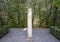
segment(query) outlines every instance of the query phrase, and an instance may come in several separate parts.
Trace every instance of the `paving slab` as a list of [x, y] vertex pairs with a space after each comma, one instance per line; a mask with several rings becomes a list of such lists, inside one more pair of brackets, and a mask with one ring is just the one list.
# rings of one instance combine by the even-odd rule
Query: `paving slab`
[[27, 30], [23, 31], [25, 30], [18, 28], [11, 28], [10, 30], [9, 28], [9, 33], [4, 37], [0, 40], [0, 42], [60, 42], [59, 40], [55, 38], [52, 34], [48, 33], [50, 32], [49, 29], [43, 28], [34, 28], [33, 31], [33, 35], [32, 40], [27, 40]]

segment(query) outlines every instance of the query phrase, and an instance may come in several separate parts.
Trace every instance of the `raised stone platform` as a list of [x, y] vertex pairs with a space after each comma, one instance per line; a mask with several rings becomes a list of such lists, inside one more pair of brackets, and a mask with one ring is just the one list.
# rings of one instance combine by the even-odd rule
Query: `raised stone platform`
[[12, 28], [8, 31], [10, 32], [4, 37], [0, 40], [0, 42], [55, 42], [60, 42], [60, 41], [56, 39], [53, 35], [49, 33], [49, 29], [43, 28], [37, 28], [33, 29], [33, 36], [32, 40], [30, 40], [28, 41], [27, 38], [27, 31], [25, 29], [25, 31], [22, 29], [16, 28]]

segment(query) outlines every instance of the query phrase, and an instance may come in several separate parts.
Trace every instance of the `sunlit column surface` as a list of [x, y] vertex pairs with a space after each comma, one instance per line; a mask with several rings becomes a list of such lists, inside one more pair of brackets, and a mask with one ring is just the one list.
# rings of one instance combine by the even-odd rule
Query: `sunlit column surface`
[[28, 22], [27, 26], [28, 24], [28, 31], [27, 29], [28, 34], [28, 38], [32, 38], [32, 8], [28, 8], [28, 20], [27, 18]]

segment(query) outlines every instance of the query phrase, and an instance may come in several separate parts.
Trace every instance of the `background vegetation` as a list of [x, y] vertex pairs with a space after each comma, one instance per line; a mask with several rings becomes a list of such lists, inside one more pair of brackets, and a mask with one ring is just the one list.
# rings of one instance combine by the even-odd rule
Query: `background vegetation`
[[[60, 26], [60, 0], [31, 0], [30, 4], [32, 8], [33, 12], [33, 19], [32, 23], [33, 21], [33, 26], [34, 28], [39, 27], [37, 28], [42, 27], [48, 27], [52, 25], [53, 26]], [[2, 27], [8, 25], [11, 27], [18, 27], [22, 28], [27, 27], [27, 11], [28, 1], [30, 0], [0, 0], [0, 27]]]

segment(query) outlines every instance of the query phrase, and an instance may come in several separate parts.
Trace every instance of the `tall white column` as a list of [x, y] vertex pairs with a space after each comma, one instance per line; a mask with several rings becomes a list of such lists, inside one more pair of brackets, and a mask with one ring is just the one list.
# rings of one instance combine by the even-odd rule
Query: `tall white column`
[[28, 38], [32, 38], [32, 8], [28, 8], [28, 20], [27, 18], [28, 22], [27, 26], [28, 24], [28, 31], [27, 29], [28, 34]]

